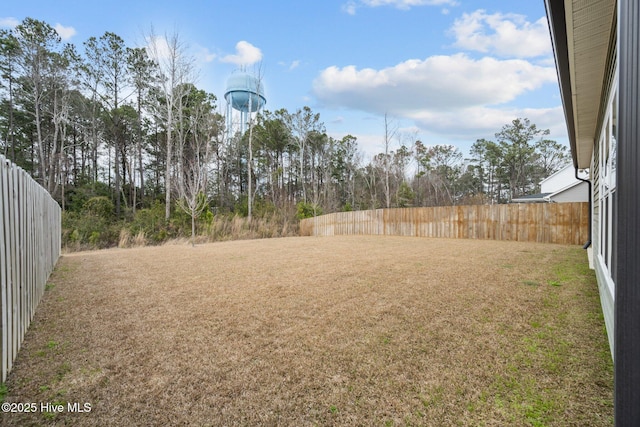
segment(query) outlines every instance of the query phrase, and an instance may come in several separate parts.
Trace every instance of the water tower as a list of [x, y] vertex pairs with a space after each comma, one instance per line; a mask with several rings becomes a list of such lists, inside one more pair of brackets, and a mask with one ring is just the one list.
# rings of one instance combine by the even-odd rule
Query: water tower
[[258, 112], [266, 103], [266, 99], [264, 95], [264, 89], [259, 79], [243, 71], [235, 72], [228, 79], [224, 97], [227, 103], [226, 119], [227, 133], [229, 138], [233, 137], [236, 132], [244, 133], [247, 127], [248, 121], [250, 114]]

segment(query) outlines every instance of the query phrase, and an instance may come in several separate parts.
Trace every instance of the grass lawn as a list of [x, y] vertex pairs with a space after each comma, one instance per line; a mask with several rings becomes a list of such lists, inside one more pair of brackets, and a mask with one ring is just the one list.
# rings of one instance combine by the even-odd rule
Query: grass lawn
[[[148, 426], [152, 425], [395, 426], [611, 426], [613, 422], [613, 371], [593, 272], [588, 269], [586, 253], [578, 247], [509, 242], [371, 236], [289, 238], [216, 243], [192, 247], [188, 244], [67, 254], [61, 258], [6, 384], [4, 402], [37, 402], [38, 411], [27, 414], [2, 413], [2, 425]], [[68, 405], [83, 408], [88, 402], [91, 412], [71, 413]], [[40, 406], [40, 402], [64, 406], [62, 413]]]

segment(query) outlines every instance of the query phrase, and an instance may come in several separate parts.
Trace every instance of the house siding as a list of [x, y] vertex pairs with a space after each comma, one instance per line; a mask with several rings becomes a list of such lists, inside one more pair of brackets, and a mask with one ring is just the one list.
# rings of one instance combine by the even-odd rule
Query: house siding
[[581, 183], [579, 184], [560, 192], [552, 197], [550, 201], [558, 203], [577, 202], [588, 202], [588, 187], [587, 183]]
[[599, 256], [595, 256], [594, 265], [597, 279], [601, 305], [603, 313], [609, 346], [613, 359], [614, 355], [614, 344], [615, 336], [614, 332], [615, 322], [615, 301], [614, 293], [612, 290], [615, 286], [612, 278], [603, 266], [603, 259]]
[[615, 343], [615, 426], [640, 425], [640, 342], [640, 261], [640, 193], [640, 80], [640, 6], [636, 0], [619, 0], [619, 82], [620, 86], [619, 115], [619, 141], [617, 175], [618, 188], [616, 198], [616, 247], [615, 278], [616, 282]]

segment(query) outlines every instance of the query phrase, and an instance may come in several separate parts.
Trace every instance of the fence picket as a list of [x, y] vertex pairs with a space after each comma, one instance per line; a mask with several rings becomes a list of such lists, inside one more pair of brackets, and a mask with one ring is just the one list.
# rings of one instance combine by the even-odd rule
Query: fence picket
[[[1, 373], [2, 380], [6, 377], [8, 360], [9, 355], [8, 348], [8, 301], [9, 274], [7, 261], [8, 257], [6, 245], [8, 237], [7, 233], [8, 223], [3, 220], [0, 224], [0, 263], [3, 267], [0, 271], [0, 330], [2, 342], [1, 343], [2, 348], [0, 361]], [[8, 163], [4, 159], [0, 157], [0, 213], [4, 219], [8, 217]]]
[[0, 242], [0, 324], [1, 336], [0, 341], [2, 346], [0, 359], [1, 381], [4, 382], [11, 369], [39, 302], [44, 293], [46, 282], [60, 255], [61, 243], [61, 209], [55, 200], [23, 170], [0, 155]]

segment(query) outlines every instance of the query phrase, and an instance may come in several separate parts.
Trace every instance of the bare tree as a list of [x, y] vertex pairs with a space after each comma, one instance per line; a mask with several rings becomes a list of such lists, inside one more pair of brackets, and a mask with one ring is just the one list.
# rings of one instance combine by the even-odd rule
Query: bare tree
[[189, 176], [183, 183], [177, 202], [178, 206], [191, 217], [191, 232], [192, 246], [195, 246], [195, 223], [196, 221], [208, 205], [208, 198], [205, 191], [206, 183], [206, 179], [208, 172], [208, 162], [206, 158], [210, 152], [203, 154], [197, 154], [194, 158], [187, 161], [185, 169]]
[[178, 196], [177, 203], [179, 207], [191, 217], [192, 245], [195, 245], [195, 222], [207, 207], [209, 200], [206, 190], [210, 163], [214, 153], [214, 142], [220, 139], [220, 134], [224, 131], [222, 123], [222, 116], [215, 112], [215, 96], [208, 94], [190, 85], [191, 89], [185, 99], [184, 118], [186, 126], [184, 130], [185, 138], [183, 142], [181, 152], [183, 157], [181, 172], [178, 176]]
[[390, 149], [391, 141], [393, 140], [397, 131], [397, 125], [389, 122], [387, 113], [385, 113], [384, 118], [384, 172], [385, 176], [384, 189], [385, 194], [386, 208], [390, 208], [391, 202], [390, 175], [390, 156], [391, 158]]
[[165, 180], [165, 219], [169, 220], [171, 204], [171, 180], [174, 142], [173, 138], [175, 113], [181, 99], [185, 94], [181, 91], [187, 88], [185, 84], [192, 80], [194, 67], [193, 59], [186, 54], [186, 46], [176, 32], [169, 36], [159, 37], [152, 29], [147, 38], [147, 47], [150, 58], [156, 62], [160, 75], [159, 85], [164, 99], [159, 107], [165, 123], [166, 135], [166, 157]]

